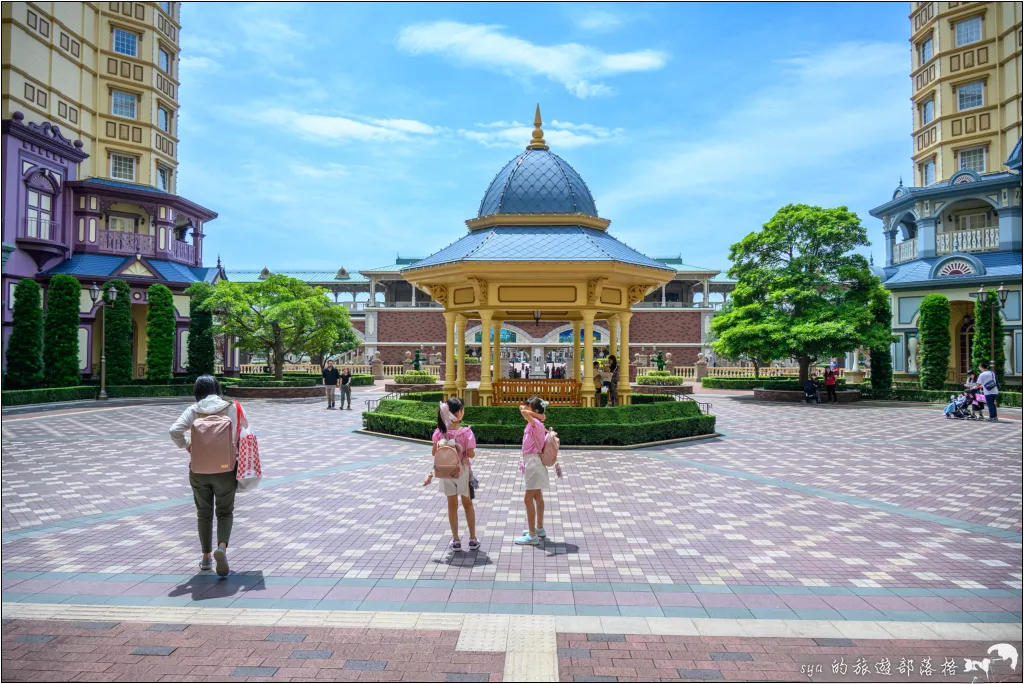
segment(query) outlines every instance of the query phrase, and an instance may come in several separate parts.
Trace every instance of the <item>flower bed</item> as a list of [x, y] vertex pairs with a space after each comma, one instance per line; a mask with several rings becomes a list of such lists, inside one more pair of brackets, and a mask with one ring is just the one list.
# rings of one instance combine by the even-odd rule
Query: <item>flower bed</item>
[[[695, 402], [654, 401], [650, 403], [604, 408], [549, 407], [547, 425], [557, 430], [563, 445], [632, 445], [715, 433], [715, 417], [703, 415]], [[368, 431], [429, 440], [436, 426], [437, 406], [428, 402], [401, 400], [382, 400], [376, 410], [363, 413], [364, 426]], [[479, 444], [521, 444], [525, 423], [517, 407], [495, 406], [483, 407], [467, 406], [463, 424], [472, 426]]]

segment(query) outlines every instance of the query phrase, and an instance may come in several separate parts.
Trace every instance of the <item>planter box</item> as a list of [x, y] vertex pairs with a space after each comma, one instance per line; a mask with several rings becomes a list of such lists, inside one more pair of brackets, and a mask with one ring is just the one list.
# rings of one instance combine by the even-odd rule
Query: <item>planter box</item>
[[[804, 401], [804, 391], [753, 389], [754, 400], [797, 403]], [[847, 403], [860, 401], [861, 397], [859, 390], [843, 390], [836, 393], [839, 403]], [[819, 391], [818, 396], [821, 403], [827, 402], [827, 393], [824, 391]]]
[[631, 384], [631, 393], [638, 394], [661, 394], [680, 395], [693, 394], [692, 386], [688, 385], [655, 385], [635, 384]]
[[320, 385], [305, 387], [243, 387], [228, 385], [224, 390], [226, 396], [241, 398], [291, 399], [295, 398], [326, 397], [326, 389]]
[[384, 388], [387, 393], [398, 392], [439, 392], [443, 390], [443, 383], [413, 384], [402, 384], [391, 382], [387, 382]]

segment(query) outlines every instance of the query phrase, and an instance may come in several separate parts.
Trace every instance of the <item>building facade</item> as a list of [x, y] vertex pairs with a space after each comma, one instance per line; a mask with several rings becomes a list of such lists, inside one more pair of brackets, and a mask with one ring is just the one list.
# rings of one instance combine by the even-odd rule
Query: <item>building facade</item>
[[[187, 363], [188, 286], [199, 280], [212, 281], [223, 275], [219, 267], [203, 267], [203, 229], [217, 214], [176, 194], [178, 21], [179, 3], [3, 3], [2, 134], [4, 268], [2, 277], [4, 358], [10, 332], [13, 287], [21, 278], [36, 278], [44, 286], [56, 274], [73, 274], [86, 289], [117, 278], [130, 283], [133, 315], [133, 364], [137, 377], [145, 373], [147, 289], [152, 283], [164, 283], [174, 292], [178, 324], [174, 371], [183, 372]], [[97, 373], [102, 335], [99, 312], [82, 290], [79, 360], [83, 374]]]
[[974, 296], [979, 288], [1005, 287], [1010, 292], [1003, 312], [1005, 337], [1001, 342], [1006, 358], [1006, 375], [1019, 377], [1024, 369], [1021, 302], [1022, 254], [1021, 141], [1022, 123], [1022, 12], [1020, 3], [913, 2], [911, 17], [914, 185], [904, 186], [901, 180], [891, 199], [870, 212], [882, 221], [886, 263], [875, 270], [892, 294], [893, 363], [897, 379], [915, 380], [919, 369], [918, 314], [921, 299], [936, 291], [951, 300], [949, 381], [959, 382], [970, 369], [974, 327]]

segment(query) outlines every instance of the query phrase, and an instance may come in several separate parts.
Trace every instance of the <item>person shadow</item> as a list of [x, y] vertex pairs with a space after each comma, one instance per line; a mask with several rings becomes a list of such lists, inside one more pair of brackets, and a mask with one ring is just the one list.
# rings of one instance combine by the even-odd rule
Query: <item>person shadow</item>
[[189, 595], [193, 601], [232, 597], [244, 592], [255, 591], [262, 591], [266, 589], [264, 576], [262, 570], [244, 573], [232, 574], [222, 578], [212, 573], [199, 573], [173, 588], [168, 594], [169, 597], [175, 597]]
[[557, 542], [544, 538], [537, 548], [543, 550], [548, 557], [555, 556], [572, 554], [576, 554], [580, 551], [578, 545], [565, 542]]
[[452, 567], [469, 568], [490, 565], [494, 562], [485, 551], [474, 551], [460, 552], [448, 551], [440, 558], [436, 558], [433, 562], [438, 565], [443, 564]]

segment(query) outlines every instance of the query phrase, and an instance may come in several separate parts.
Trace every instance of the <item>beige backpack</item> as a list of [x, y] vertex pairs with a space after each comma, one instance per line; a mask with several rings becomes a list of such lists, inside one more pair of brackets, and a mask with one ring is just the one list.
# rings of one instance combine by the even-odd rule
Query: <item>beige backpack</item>
[[236, 463], [236, 453], [233, 430], [229, 417], [224, 414], [212, 414], [203, 416], [194, 421], [191, 430], [190, 450], [191, 460], [191, 472], [198, 474], [214, 474], [234, 471]]
[[462, 464], [461, 447], [454, 438], [443, 437], [438, 441], [434, 456], [434, 476], [439, 479], [458, 479], [461, 475]]

